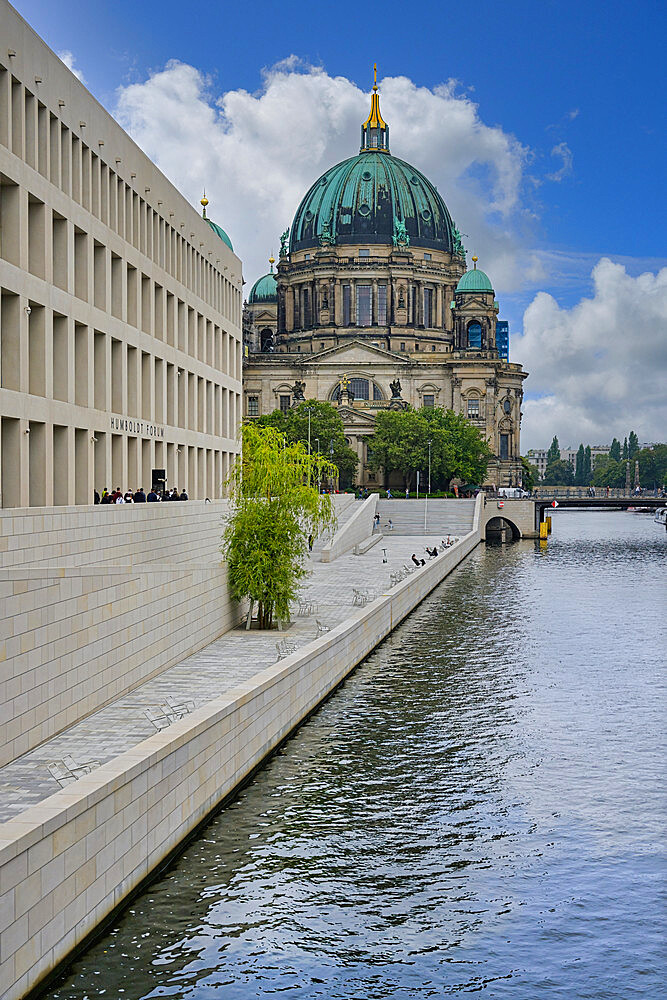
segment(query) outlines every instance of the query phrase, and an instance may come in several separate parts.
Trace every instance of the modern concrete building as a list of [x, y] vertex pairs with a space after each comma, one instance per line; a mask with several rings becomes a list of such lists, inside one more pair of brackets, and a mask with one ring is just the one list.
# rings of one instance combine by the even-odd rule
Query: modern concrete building
[[241, 264], [223, 230], [193, 208], [8, 3], [0, 0], [0, 332], [1, 502], [3, 507], [91, 504], [95, 489], [150, 487], [154, 473], [164, 469], [168, 486], [186, 487], [192, 498], [219, 497], [236, 444], [236, 432], [241, 413]]
[[[508, 362], [509, 330], [505, 322], [498, 333], [498, 305], [491, 280], [472, 257], [473, 268], [468, 270], [461, 236], [435, 186], [417, 169], [389, 152], [389, 129], [380, 112], [378, 85], [373, 86], [370, 114], [362, 126], [360, 153], [332, 167], [313, 183], [298, 207], [290, 229], [283, 234], [277, 269], [257, 279], [249, 294], [243, 322], [246, 352], [244, 379], [245, 413], [249, 418], [289, 407], [306, 397], [337, 404], [348, 442], [359, 456], [357, 483], [374, 488], [386, 478], [371, 468], [369, 456], [377, 415], [386, 409], [440, 407], [463, 414], [488, 441], [492, 454], [486, 481], [501, 487], [521, 483], [520, 431], [524, 373], [521, 365]], [[384, 485], [401, 485], [402, 476], [393, 471]]]

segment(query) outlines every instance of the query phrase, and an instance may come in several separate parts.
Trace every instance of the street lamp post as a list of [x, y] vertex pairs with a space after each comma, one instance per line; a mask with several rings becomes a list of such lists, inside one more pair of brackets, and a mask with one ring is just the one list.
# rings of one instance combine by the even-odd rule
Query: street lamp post
[[428, 494], [430, 497], [431, 489], [431, 446], [432, 442], [430, 438], [427, 443], [428, 443]]

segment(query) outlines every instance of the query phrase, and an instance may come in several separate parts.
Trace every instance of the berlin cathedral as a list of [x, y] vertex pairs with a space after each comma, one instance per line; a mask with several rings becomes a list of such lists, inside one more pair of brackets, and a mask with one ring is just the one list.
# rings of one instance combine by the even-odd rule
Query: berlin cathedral
[[308, 398], [331, 402], [340, 412], [348, 442], [358, 455], [357, 484], [370, 488], [401, 483], [401, 476], [385, 478], [368, 467], [368, 448], [378, 412], [388, 408], [440, 407], [464, 414], [487, 439], [493, 454], [487, 473], [487, 485], [506, 486], [521, 483], [520, 442], [522, 383], [527, 376], [520, 365], [509, 362], [508, 323], [497, 320], [499, 308], [490, 279], [472, 258], [473, 268], [468, 271], [461, 236], [436, 188], [419, 170], [389, 152], [389, 127], [381, 115], [378, 88], [374, 83], [369, 117], [362, 123], [360, 153], [333, 166], [313, 183], [298, 207], [290, 229], [282, 234], [277, 269], [270, 258], [270, 271], [254, 283], [244, 307], [244, 405], [247, 418], [290, 407]]

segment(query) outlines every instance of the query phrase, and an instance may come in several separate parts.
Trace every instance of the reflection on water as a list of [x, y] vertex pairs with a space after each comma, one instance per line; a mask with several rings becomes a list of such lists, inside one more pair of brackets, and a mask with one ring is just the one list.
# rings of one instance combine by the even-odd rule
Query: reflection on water
[[85, 954], [49, 996], [63, 1000], [100, 997], [246, 1000], [280, 995], [297, 998], [426, 998], [478, 992], [493, 998], [656, 998], [662, 994], [665, 968], [660, 955], [660, 872], [664, 871], [663, 808], [659, 779], [664, 765], [663, 617], [665, 532], [648, 517], [620, 513], [558, 513], [546, 552], [533, 542], [478, 550], [383, 644], [154, 886], [135, 902], [111, 932]]

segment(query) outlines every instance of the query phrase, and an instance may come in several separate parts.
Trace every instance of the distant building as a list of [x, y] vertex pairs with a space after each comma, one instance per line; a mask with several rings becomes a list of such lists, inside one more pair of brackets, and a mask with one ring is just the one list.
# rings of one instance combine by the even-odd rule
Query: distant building
[[[608, 457], [610, 450], [610, 445], [596, 445], [591, 447], [591, 466], [594, 470], [597, 461], [601, 456]], [[569, 447], [560, 451], [561, 460], [566, 461], [575, 469], [576, 467], [576, 456], [579, 448], [573, 448]]]
[[237, 445], [242, 395], [241, 264], [226, 233], [213, 222], [196, 211], [8, 3], [0, 6], [0, 398], [0, 486], [2, 507], [92, 504], [94, 490], [150, 488], [154, 471], [165, 470], [167, 485], [186, 489], [192, 498], [218, 497]]
[[509, 363], [509, 323], [505, 320], [497, 320], [496, 327], [496, 345], [499, 358]]
[[547, 449], [531, 449], [527, 451], [525, 458], [533, 465], [537, 467], [539, 473], [539, 477], [543, 479], [547, 464]]

